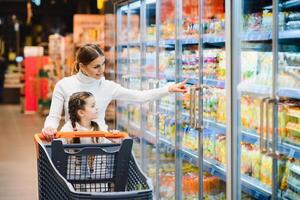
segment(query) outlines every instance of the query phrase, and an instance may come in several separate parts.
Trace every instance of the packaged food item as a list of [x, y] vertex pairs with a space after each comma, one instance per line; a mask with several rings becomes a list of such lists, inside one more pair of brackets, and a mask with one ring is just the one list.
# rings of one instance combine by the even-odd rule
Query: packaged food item
[[210, 158], [214, 159], [215, 157], [215, 139], [213, 133], [212, 135], [212, 131], [206, 130], [206, 132], [204, 132], [204, 141], [203, 143], [204, 157], [209, 158]]
[[279, 186], [281, 190], [285, 190], [286, 188], [287, 182], [286, 184], [286, 179], [284, 179], [285, 173], [286, 173], [287, 165], [288, 158], [285, 155], [281, 154], [280, 154], [278, 158], [278, 178]]
[[174, 172], [170, 172], [168, 173], [163, 173], [160, 177], [160, 186], [159, 190], [161, 198], [164, 199], [174, 199], [175, 197], [175, 176]]
[[209, 194], [217, 194], [221, 192], [222, 188], [222, 184], [220, 178], [219, 178], [215, 176], [205, 176], [203, 182], [203, 189], [204, 193]]
[[280, 134], [281, 138], [285, 138], [286, 136], [286, 131], [287, 119], [286, 106], [285, 106], [281, 104], [279, 104], [278, 107], [278, 124], [279, 136]]
[[264, 154], [263, 153], [261, 161], [261, 165], [260, 178], [261, 182], [269, 186], [273, 185], [272, 184], [272, 159], [271, 157]]
[[260, 178], [261, 162], [261, 157], [262, 155], [258, 148], [253, 148], [253, 150], [249, 152], [249, 154], [251, 161], [251, 171], [252, 177], [253, 177], [259, 180]]
[[290, 21], [286, 23], [286, 30], [296, 30], [300, 29], [300, 20], [298, 21]]
[[242, 142], [241, 145], [241, 173], [244, 174], [251, 175], [251, 160], [249, 160], [249, 156], [252, 148], [250, 144]]
[[218, 135], [216, 139], [215, 152], [215, 159], [224, 165], [226, 165], [226, 136], [224, 135]]
[[198, 193], [199, 182], [198, 178], [198, 174], [192, 173], [187, 173], [183, 175], [183, 189], [182, 189], [185, 196], [187, 196], [194, 195]]

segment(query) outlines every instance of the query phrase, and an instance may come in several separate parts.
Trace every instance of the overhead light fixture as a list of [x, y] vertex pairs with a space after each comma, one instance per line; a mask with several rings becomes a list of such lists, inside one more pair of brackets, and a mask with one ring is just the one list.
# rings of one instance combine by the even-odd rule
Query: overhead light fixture
[[41, 4], [41, 0], [31, 0], [36, 6], [40, 6]]
[[119, 9], [122, 11], [127, 11], [128, 10], [128, 6], [126, 5], [127, 6], [123, 6]]
[[156, 0], [146, 0], [146, 4], [152, 4], [156, 3]]
[[130, 4], [129, 5], [130, 9], [136, 9], [141, 7], [141, 2], [139, 1], [135, 1], [137, 2], [134, 2]]
[[32, 11], [31, 2], [27, 2], [27, 21], [26, 19], [27, 24], [31, 24], [31, 19], [33, 15]]
[[97, 7], [100, 11], [103, 7], [104, 5], [104, 0], [97, 0]]

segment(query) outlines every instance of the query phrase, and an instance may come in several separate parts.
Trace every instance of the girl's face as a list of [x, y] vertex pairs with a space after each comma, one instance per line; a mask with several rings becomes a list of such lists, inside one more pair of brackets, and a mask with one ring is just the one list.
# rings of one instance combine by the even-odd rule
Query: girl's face
[[92, 96], [91, 96], [86, 99], [85, 98], [86, 103], [84, 107], [84, 110], [79, 110], [79, 115], [80, 117], [85, 119], [86, 120], [91, 120], [89, 121], [96, 119], [98, 116], [98, 108], [96, 106], [95, 98]]
[[99, 56], [90, 63], [87, 65], [81, 65], [81, 68], [80, 68], [84, 74], [90, 77], [98, 80], [102, 78], [104, 76], [105, 64], [105, 57], [103, 56]]

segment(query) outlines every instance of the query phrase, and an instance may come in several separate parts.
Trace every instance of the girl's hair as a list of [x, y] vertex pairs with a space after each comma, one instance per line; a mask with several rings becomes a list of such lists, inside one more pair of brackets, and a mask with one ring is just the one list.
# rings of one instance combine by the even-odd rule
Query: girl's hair
[[80, 65], [78, 64], [82, 63], [83, 65], [87, 65], [93, 61], [95, 59], [100, 56], [104, 56], [103, 50], [97, 45], [95, 44], [85, 44], [77, 50], [76, 54], [75, 61], [72, 73], [74, 74], [78, 72], [80, 67]]
[[[72, 94], [69, 100], [68, 106], [70, 118], [71, 123], [74, 131], [76, 131], [76, 122], [80, 122], [80, 117], [78, 116], [78, 112], [80, 109], [84, 110], [85, 108], [86, 103], [86, 99], [93, 96], [93, 94], [89, 92], [77, 92]], [[99, 129], [99, 127], [97, 123], [93, 121], [91, 121], [91, 126], [93, 127], [94, 131], [98, 131]], [[80, 143], [77, 141], [79, 141], [78, 139], [74, 138], [73, 142], [76, 143]]]

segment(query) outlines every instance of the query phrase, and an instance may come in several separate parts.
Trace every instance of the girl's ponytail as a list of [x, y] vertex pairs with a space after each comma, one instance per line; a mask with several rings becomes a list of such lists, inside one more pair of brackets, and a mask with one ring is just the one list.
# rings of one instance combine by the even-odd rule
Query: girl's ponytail
[[79, 72], [80, 66], [79, 68], [79, 64], [76, 60], [74, 63], [74, 65], [72, 69], [72, 74], [75, 74]]
[[[91, 122], [91, 126], [92, 126], [94, 131], [99, 131], [100, 130], [99, 126], [96, 122], [92, 121]], [[99, 143], [99, 137], [95, 137], [97, 138], [92, 138], [93, 143]]]

